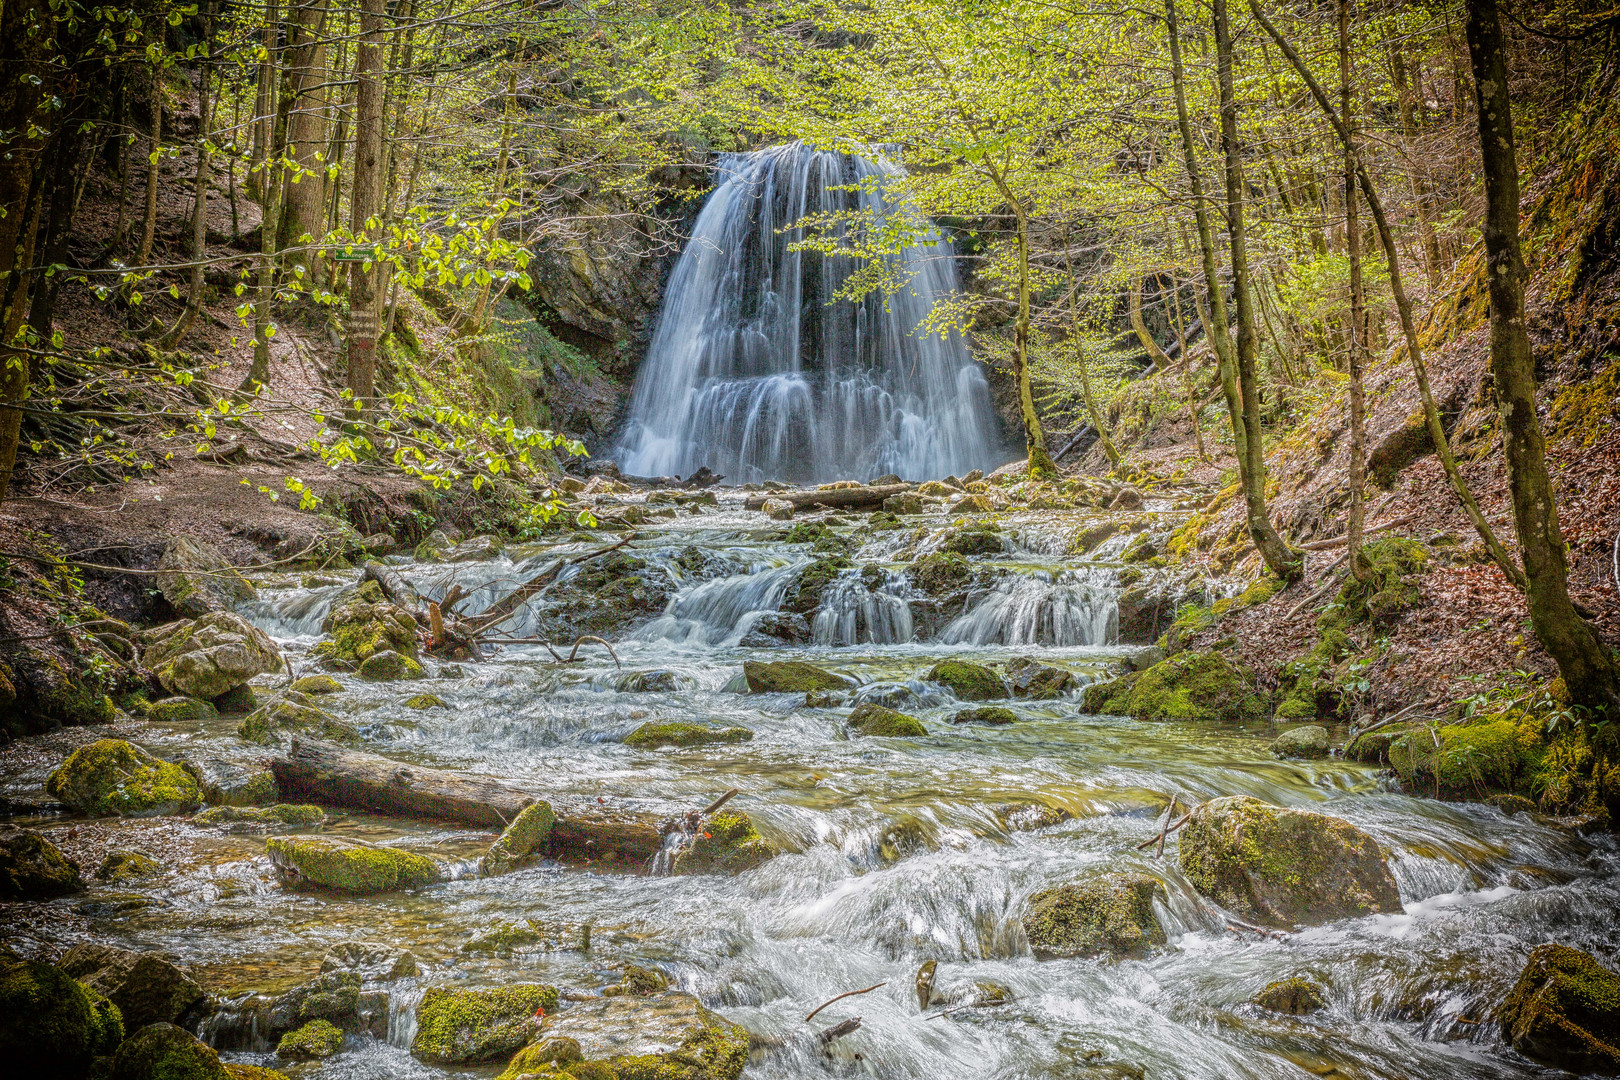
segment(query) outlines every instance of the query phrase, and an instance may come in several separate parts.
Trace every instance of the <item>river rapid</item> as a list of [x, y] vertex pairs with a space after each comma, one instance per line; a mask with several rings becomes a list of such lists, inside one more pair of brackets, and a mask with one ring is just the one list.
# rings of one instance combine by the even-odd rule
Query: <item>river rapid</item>
[[[1019, 722], [998, 727], [950, 722], [959, 703], [920, 677], [939, 658], [1036, 658], [1096, 678], [1129, 651], [1112, 644], [1113, 546], [1084, 562], [1068, 559], [1050, 517], [1008, 515], [1006, 551], [973, 559], [1005, 572], [964, 617], [917, 641], [900, 561], [875, 590], [852, 579], [829, 590], [812, 645], [763, 649], [740, 644], [751, 621], [774, 607], [808, 551], [729, 496], [719, 507], [642, 528], [630, 550], [668, 566], [689, 546], [726, 560], [735, 572], [684, 582], [665, 615], [612, 643], [619, 662], [588, 644], [579, 663], [559, 666], [540, 646], [518, 644], [416, 683], [370, 684], [350, 676], [324, 706], [363, 729], [371, 752], [671, 815], [703, 807], [724, 791], [785, 854], [739, 876], [656, 876], [544, 864], [481, 879], [474, 864], [491, 833], [335, 811], [326, 831], [415, 848], [461, 864], [461, 876], [430, 888], [350, 899], [292, 891], [278, 884], [260, 837], [175, 825], [185, 853], [153, 884], [94, 889], [68, 933], [176, 955], [222, 1000], [310, 979], [327, 949], [345, 941], [379, 941], [413, 950], [424, 973], [392, 985], [388, 1037], [350, 1036], [344, 1052], [324, 1062], [279, 1066], [300, 1080], [494, 1076], [502, 1066], [443, 1070], [409, 1056], [413, 1006], [425, 984], [542, 981], [586, 993], [616, 981], [625, 962], [652, 966], [758, 1037], [746, 1077], [1019, 1078], [1487, 1078], [1558, 1076], [1507, 1049], [1490, 1017], [1534, 945], [1551, 939], [1606, 955], [1620, 943], [1620, 852], [1611, 838], [1581, 838], [1528, 815], [1400, 795], [1375, 769], [1341, 760], [1279, 761], [1270, 754], [1271, 726], [1153, 723], [1083, 714], [1078, 698], [1010, 703]], [[1155, 836], [1171, 797], [1186, 805], [1233, 793], [1339, 816], [1372, 833], [1386, 849], [1406, 910], [1281, 935], [1236, 931], [1199, 899], [1177, 867], [1174, 835], [1161, 858], [1137, 845]], [[1163, 882], [1168, 900], [1157, 907], [1169, 944], [1143, 960], [1034, 960], [1019, 922], [1028, 895], [1097, 869], [1139, 870]], [[859, 698], [887, 702], [925, 721], [926, 738], [849, 738], [839, 708], [807, 708], [802, 695], [742, 693], [744, 659], [803, 659], [860, 680]], [[260, 599], [243, 612], [273, 635], [301, 674], [339, 584], [310, 584], [290, 575], [259, 580]], [[484, 584], [472, 607], [484, 606], [547, 563], [555, 550], [537, 546], [485, 563], [397, 565], [425, 595]], [[692, 720], [751, 728], [752, 741], [649, 752], [619, 741], [647, 720]], [[167, 757], [237, 740], [227, 720], [145, 727], [131, 737]], [[1325, 987], [1328, 1007], [1306, 1018], [1269, 1013], [1248, 1002], [1268, 981], [1303, 974]], [[998, 983], [1012, 999], [995, 1007], [920, 1010], [912, 981], [924, 960], [938, 961], [937, 990], [946, 996]], [[522, 918], [557, 929], [550, 946], [498, 956], [463, 949], [479, 931]], [[267, 1049], [224, 1021], [207, 1031], [229, 1060], [275, 1064]], [[1040, 802], [1073, 816], [1047, 828], [1020, 830], [1005, 806]], [[855, 558], [886, 563], [900, 550], [895, 536], [878, 533]], [[814, 1034], [857, 1015], [862, 1027], [823, 1049]], [[410, 711], [404, 699], [428, 690], [449, 708]], [[829, 997], [881, 983], [880, 988], [804, 1017]]]

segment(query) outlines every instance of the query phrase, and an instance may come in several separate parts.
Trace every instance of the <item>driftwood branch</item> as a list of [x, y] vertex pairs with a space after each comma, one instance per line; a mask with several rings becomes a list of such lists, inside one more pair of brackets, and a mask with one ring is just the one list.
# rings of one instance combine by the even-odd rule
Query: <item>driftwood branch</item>
[[622, 668], [622, 665], [608, 642], [598, 637], [585, 635], [576, 639], [568, 656], [563, 658], [546, 640], [539, 638], [498, 638], [493, 640], [500, 643], [521, 644], [542, 644], [557, 663], [571, 663], [578, 662], [577, 654], [580, 645], [585, 642], [594, 642], [602, 645], [613, 659], [617, 668]]
[[732, 798], [740, 793], [740, 789], [734, 788], [729, 790], [701, 812], [703, 816], [711, 815], [716, 812], [728, 802]]
[[479, 634], [511, 617], [532, 597], [554, 581], [565, 567], [597, 558], [623, 547], [635, 539], [637, 534], [632, 532], [616, 543], [606, 547], [555, 562], [481, 614], [463, 620], [467, 629], [474, 634]]
[[1162, 847], [1165, 837], [1181, 828], [1193, 815], [1196, 809], [1194, 808], [1175, 821], [1166, 825], [1161, 833], [1137, 845], [1136, 850], [1143, 850], [1158, 843], [1160, 852], [1162, 855]]
[[763, 508], [765, 501], [772, 499], [788, 502], [798, 509], [806, 509], [817, 505], [833, 508], [879, 507], [886, 498], [913, 490], [909, 484], [879, 486], [866, 486], [828, 490], [770, 492], [749, 497], [744, 504], [746, 509], [758, 510]]
[[886, 985], [885, 981], [863, 989], [850, 991], [836, 996], [820, 1005], [804, 1018], [807, 1023], [816, 1015], [830, 1005], [842, 999], [867, 993]]
[[836, 1039], [852, 1033], [861, 1028], [862, 1022], [861, 1017], [854, 1017], [841, 1022], [821, 1033], [819, 1037], [822, 1044], [827, 1044]]

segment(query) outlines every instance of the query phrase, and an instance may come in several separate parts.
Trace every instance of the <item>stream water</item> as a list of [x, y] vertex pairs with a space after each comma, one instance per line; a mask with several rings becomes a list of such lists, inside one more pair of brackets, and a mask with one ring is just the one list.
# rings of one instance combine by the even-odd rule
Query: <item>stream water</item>
[[[1536, 943], [1553, 939], [1611, 956], [1620, 939], [1620, 856], [1612, 839], [1586, 839], [1485, 806], [1446, 804], [1391, 793], [1373, 769], [1335, 759], [1310, 763], [1273, 760], [1270, 728], [1152, 723], [1084, 715], [1076, 699], [1012, 704], [1020, 722], [998, 728], [949, 722], [957, 703], [918, 677], [946, 655], [995, 661], [1027, 655], [1095, 675], [1123, 652], [1110, 644], [1112, 571], [1103, 563], [1069, 563], [1036, 524], [1011, 528], [1008, 552], [975, 560], [1006, 568], [1007, 576], [933, 640], [915, 641], [898, 563], [874, 592], [852, 579], [814, 620], [816, 644], [766, 650], [738, 644], [756, 615], [773, 608], [808, 551], [773, 540], [771, 522], [728, 506], [645, 529], [632, 546], [639, 556], [666, 562], [689, 544], [729, 561], [735, 573], [685, 584], [663, 617], [613, 644], [622, 668], [599, 649], [564, 667], [533, 646], [511, 646], [453, 678], [374, 686], [348, 677], [329, 707], [363, 727], [375, 752], [670, 813], [698, 808], [735, 786], [734, 804], [787, 853], [741, 876], [649, 876], [540, 865], [495, 878], [466, 877], [416, 891], [345, 900], [278, 886], [259, 838], [193, 830], [193, 855], [145, 895], [152, 903], [90, 918], [95, 936], [178, 954], [216, 994], [278, 988], [310, 978], [328, 947], [356, 939], [408, 946], [426, 967], [421, 981], [395, 984], [389, 1038], [354, 1037], [336, 1059], [292, 1068], [301, 1080], [494, 1075], [498, 1070], [430, 1068], [407, 1053], [419, 983], [544, 981], [585, 991], [616, 981], [625, 962], [653, 965], [766, 1043], [745, 1074], [754, 1078], [873, 1077], [1471, 1078], [1556, 1076], [1505, 1049], [1489, 1016]], [[1186, 804], [1235, 793], [1342, 816], [1374, 834], [1388, 850], [1406, 910], [1274, 937], [1235, 933], [1207, 913], [1177, 868], [1173, 838], [1163, 859], [1138, 850], [1173, 795]], [[1028, 894], [1099, 868], [1142, 870], [1165, 883], [1167, 946], [1143, 961], [1034, 961], [1018, 923]], [[805, 659], [861, 679], [862, 691], [923, 718], [928, 738], [846, 738], [839, 710], [806, 708], [801, 696], [738, 693], [743, 659]], [[250, 616], [274, 634], [300, 669], [338, 585], [305, 588], [293, 577], [266, 582]], [[348, 814], [327, 829], [471, 861], [492, 836], [460, 829]], [[401, 566], [424, 591], [488, 583], [481, 604], [543, 564], [540, 550], [486, 563]], [[752, 742], [687, 750], [637, 751], [618, 741], [643, 721], [706, 720], [753, 729]], [[933, 1017], [918, 1010], [912, 977], [923, 960], [938, 960], [941, 992], [993, 981], [1012, 991], [1010, 1003]], [[1273, 1015], [1246, 1003], [1269, 980], [1305, 974], [1327, 988], [1328, 1008], [1308, 1018]], [[501, 957], [462, 950], [479, 930], [521, 918], [557, 928], [555, 946]], [[231, 737], [225, 723], [150, 727], [136, 737], [164, 753]], [[1017, 832], [998, 807], [1039, 801], [1074, 815], [1057, 826]], [[824, 1053], [812, 1033], [857, 1015], [863, 1026]], [[884, 987], [837, 1003], [807, 1025], [804, 1016], [832, 996], [878, 983]], [[411, 712], [403, 700], [428, 689], [450, 708]], [[657, 671], [668, 691], [636, 692], [634, 674]], [[227, 1056], [270, 1063], [236, 1038]], [[877, 540], [866, 557], [892, 556], [894, 541]]]

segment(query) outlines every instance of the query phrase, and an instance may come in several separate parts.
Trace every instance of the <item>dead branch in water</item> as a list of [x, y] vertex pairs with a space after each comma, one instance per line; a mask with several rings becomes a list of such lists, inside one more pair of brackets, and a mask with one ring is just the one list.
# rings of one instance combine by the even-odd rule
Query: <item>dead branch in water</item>
[[707, 816], [716, 812], [722, 807], [732, 798], [740, 793], [740, 789], [734, 788], [728, 791], [701, 812], [702, 816]]
[[886, 985], [886, 981], [863, 989], [850, 991], [839, 995], [825, 1002], [806, 1016], [805, 1021], [810, 1021], [816, 1015], [830, 1005], [845, 998], [865, 994]]
[[1162, 846], [1165, 837], [1181, 828], [1196, 813], [1196, 807], [1172, 823], [1167, 824], [1164, 830], [1159, 834], [1135, 846], [1137, 850], [1144, 850], [1158, 843], [1160, 852], [1162, 855]]
[[855, 1017], [846, 1020], [821, 1033], [819, 1037], [822, 1044], [827, 1044], [838, 1038], [852, 1033], [861, 1028], [862, 1022], [861, 1017]]
[[613, 545], [557, 561], [501, 600], [479, 615], [463, 620], [468, 631], [475, 635], [480, 634], [511, 617], [532, 597], [554, 581], [565, 567], [600, 557], [625, 546], [637, 537], [633, 531]]

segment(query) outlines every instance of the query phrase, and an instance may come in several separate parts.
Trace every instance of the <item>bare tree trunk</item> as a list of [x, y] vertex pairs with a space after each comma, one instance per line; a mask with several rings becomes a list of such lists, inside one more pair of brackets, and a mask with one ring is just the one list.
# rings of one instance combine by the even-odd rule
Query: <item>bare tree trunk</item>
[[320, 233], [325, 201], [326, 171], [321, 159], [326, 148], [327, 114], [326, 42], [322, 38], [327, 17], [327, 0], [303, 0], [289, 24], [291, 38], [285, 75], [292, 95], [287, 128], [287, 155], [293, 164], [285, 172], [278, 249], [283, 252], [283, 268], [308, 267], [310, 259], [303, 236]]
[[1079, 346], [1080, 328], [1078, 301], [1078, 287], [1074, 271], [1069, 235], [1064, 231], [1065, 262], [1068, 280], [1071, 325], [1070, 333], [1077, 344], [1076, 359], [1081, 378], [1083, 395], [1089, 418], [1111, 466], [1116, 469], [1121, 465], [1121, 456], [1112, 440], [1105, 420], [1097, 406], [1090, 378], [1088, 360]]
[[205, 54], [199, 63], [198, 82], [198, 133], [196, 150], [197, 158], [192, 229], [192, 266], [185, 307], [174, 326], [162, 337], [160, 343], [163, 348], [173, 349], [193, 325], [200, 311], [204, 284], [204, 254], [206, 246], [206, 215], [210, 165], [209, 141], [211, 136], [209, 85], [211, 70], [207, 50], [211, 50], [211, 34], [213, 3], [209, 2], [205, 7], [203, 17]]
[[[1591, 720], [1620, 718], [1620, 675], [1612, 656], [1591, 625], [1576, 612], [1568, 594], [1565, 546], [1544, 453], [1544, 438], [1537, 411], [1534, 361], [1525, 323], [1523, 283], [1526, 277], [1519, 240], [1519, 179], [1504, 44], [1496, 0], [1468, 0], [1465, 26], [1475, 85], [1487, 207], [1483, 230], [1491, 311], [1491, 363], [1503, 426], [1503, 439], [1517, 531], [1526, 574], [1528, 607], [1537, 637], [1557, 663], [1573, 703], [1592, 711]], [[1606, 732], [1605, 749], [1616, 750], [1612, 728]]]
[[150, 83], [152, 117], [151, 126], [151, 145], [149, 150], [142, 238], [135, 260], [137, 266], [149, 265], [154, 243], [157, 213], [161, 150], [163, 101], [161, 67], [155, 64], [151, 66]]
[[[384, 85], [379, 73], [381, 50], [385, 43], [384, 0], [362, 0], [359, 37], [356, 44], [355, 70], [356, 82], [355, 135], [350, 226], [357, 243], [370, 236], [378, 210], [383, 153], [383, 121]], [[377, 263], [351, 263], [348, 320], [348, 374], [352, 415], [359, 416], [367, 410], [375, 391], [376, 350], [379, 325]]]
[[1363, 551], [1365, 469], [1365, 407], [1362, 368], [1367, 322], [1362, 267], [1362, 240], [1356, 184], [1356, 152], [1350, 58], [1349, 23], [1349, 0], [1338, 0], [1339, 67], [1343, 123], [1350, 137], [1343, 145], [1343, 184], [1351, 302], [1348, 350], [1350, 447], [1349, 486], [1350, 504], [1347, 526], [1348, 556], [1351, 572], [1358, 581], [1371, 581], [1372, 569]]
[[1142, 279], [1133, 273], [1128, 291], [1128, 314], [1133, 329], [1139, 341], [1150, 358], [1149, 372], [1164, 370], [1169, 366], [1169, 358], [1148, 331], [1143, 317], [1141, 295]]
[[[1442, 258], [1433, 221], [1433, 190], [1422, 163], [1413, 159], [1409, 167], [1425, 256], [1426, 277], [1431, 293], [1439, 288]], [[1409, 80], [1401, 44], [1391, 43], [1389, 47], [1392, 75], [1396, 90], [1403, 131], [1407, 139], [1409, 160], [1418, 132], [1415, 103], [1415, 92]]]
[[1192, 368], [1184, 317], [1179, 298], [1179, 282], [1172, 270], [1170, 300], [1177, 338], [1178, 352], [1180, 357], [1183, 386], [1186, 396], [1188, 417], [1194, 434], [1197, 452], [1200, 460], [1207, 462], [1209, 458], [1202, 436], [1192, 373]]

